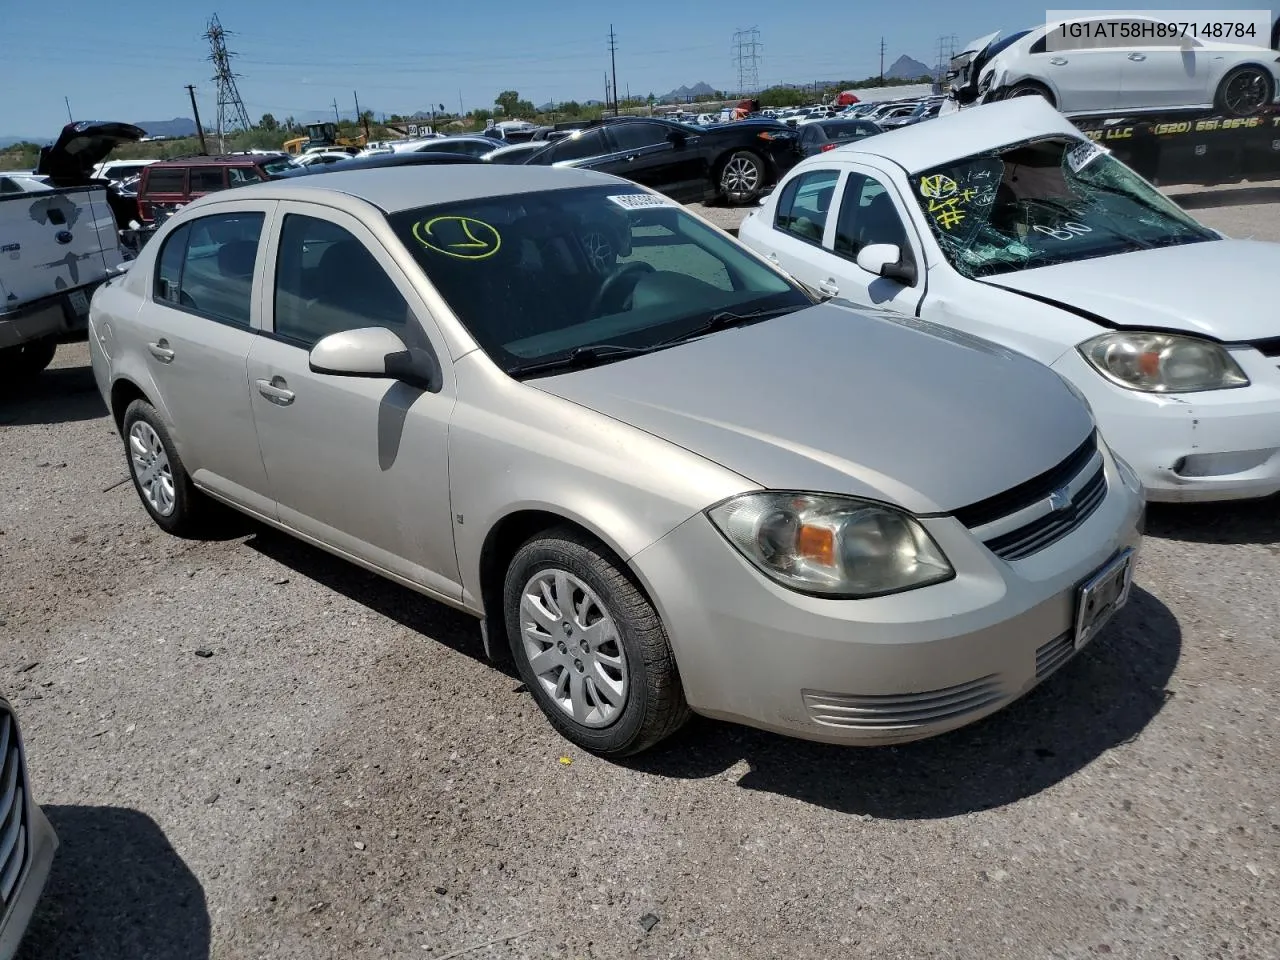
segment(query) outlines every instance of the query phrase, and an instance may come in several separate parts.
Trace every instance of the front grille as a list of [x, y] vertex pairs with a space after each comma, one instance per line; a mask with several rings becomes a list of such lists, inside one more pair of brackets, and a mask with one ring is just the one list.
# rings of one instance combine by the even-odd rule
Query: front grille
[[1104, 467], [1100, 464], [1096, 471], [1076, 493], [1066, 508], [1048, 512], [1017, 529], [985, 541], [986, 546], [1003, 559], [1012, 561], [1022, 559], [1050, 545], [1065, 536], [1082, 523], [1101, 503], [1105, 497], [1107, 489]]
[[974, 714], [1004, 699], [998, 673], [934, 691], [904, 694], [866, 695], [828, 693], [805, 690], [802, 694], [809, 716], [817, 723], [849, 729], [889, 732], [897, 730], [905, 731]]
[[16, 721], [7, 708], [0, 704], [0, 919], [7, 911], [28, 857], [27, 793]]
[[1074, 641], [1073, 634], [1069, 631], [1040, 646], [1036, 652], [1036, 680], [1043, 680], [1070, 659], [1074, 652]]
[[1068, 483], [1088, 465], [1097, 450], [1097, 430], [1090, 433], [1083, 443], [1064, 460], [1046, 472], [999, 494], [955, 511], [954, 516], [968, 528], [980, 527], [1033, 505]]

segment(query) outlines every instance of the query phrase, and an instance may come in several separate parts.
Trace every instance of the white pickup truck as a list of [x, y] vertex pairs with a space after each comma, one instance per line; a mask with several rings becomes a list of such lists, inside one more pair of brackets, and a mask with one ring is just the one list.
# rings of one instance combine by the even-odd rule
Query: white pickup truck
[[117, 144], [139, 140], [145, 133], [129, 124], [82, 122], [67, 125], [53, 146], [43, 148], [37, 174], [45, 178], [44, 183], [26, 183], [22, 191], [0, 192], [0, 389], [41, 372], [52, 360], [58, 343], [85, 335], [90, 298], [95, 288], [119, 270], [123, 261], [118, 234], [118, 225], [104, 181], [93, 181], [91, 171]]

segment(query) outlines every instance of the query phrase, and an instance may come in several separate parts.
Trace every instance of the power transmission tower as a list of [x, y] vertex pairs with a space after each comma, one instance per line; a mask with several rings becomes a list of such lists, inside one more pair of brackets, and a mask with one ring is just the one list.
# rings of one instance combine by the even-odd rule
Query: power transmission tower
[[611, 57], [613, 109], [614, 115], [617, 116], [619, 112], [618, 103], [618, 92], [616, 73], [616, 52], [617, 46], [616, 39], [612, 25], [610, 26], [609, 43], [608, 47]]
[[740, 95], [758, 92], [759, 84], [759, 66], [760, 56], [763, 45], [760, 41], [760, 30], [756, 27], [736, 30], [732, 39], [732, 52], [737, 71], [738, 83], [738, 91]]
[[958, 41], [956, 35], [938, 37], [938, 55], [935, 70], [935, 80], [940, 80], [944, 78], [949, 69], [951, 59], [954, 57]]
[[225, 134], [234, 124], [246, 131], [251, 129], [252, 125], [236, 84], [237, 75], [231, 70], [231, 59], [235, 54], [226, 49], [225, 38], [230, 34], [221, 27], [218, 17], [215, 13], [211, 18], [204, 38], [210, 42], [211, 53], [208, 59], [214, 64], [215, 72], [213, 79], [217, 85], [217, 130], [220, 152], [225, 152]]

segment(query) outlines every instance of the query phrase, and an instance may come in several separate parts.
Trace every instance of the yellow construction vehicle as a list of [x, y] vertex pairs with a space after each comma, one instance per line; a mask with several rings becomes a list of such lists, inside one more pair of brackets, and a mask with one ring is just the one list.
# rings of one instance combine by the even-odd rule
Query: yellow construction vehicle
[[307, 124], [307, 136], [295, 138], [284, 142], [283, 149], [290, 154], [297, 155], [309, 149], [320, 147], [364, 147], [367, 143], [367, 137], [363, 134], [353, 137], [339, 137], [336, 123], [330, 122]]

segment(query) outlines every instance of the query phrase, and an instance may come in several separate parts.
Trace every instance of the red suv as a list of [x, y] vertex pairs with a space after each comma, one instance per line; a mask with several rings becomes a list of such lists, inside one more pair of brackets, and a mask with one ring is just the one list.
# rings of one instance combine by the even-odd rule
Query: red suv
[[208, 193], [271, 179], [274, 175], [297, 167], [287, 154], [238, 154], [219, 156], [196, 156], [153, 163], [143, 169], [137, 195], [139, 220], [146, 226], [157, 225], [182, 206]]

